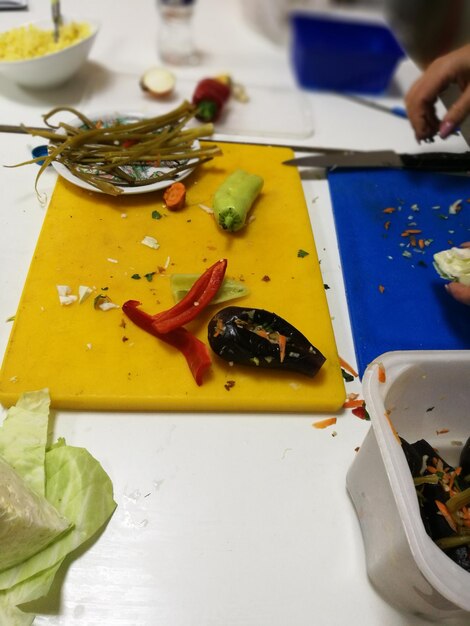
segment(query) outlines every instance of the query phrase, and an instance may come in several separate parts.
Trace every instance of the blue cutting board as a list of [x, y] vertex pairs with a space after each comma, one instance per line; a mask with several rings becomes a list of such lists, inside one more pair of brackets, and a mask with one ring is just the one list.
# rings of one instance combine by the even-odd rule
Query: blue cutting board
[[[366, 170], [332, 171], [328, 176], [359, 373], [361, 377], [368, 364], [381, 354], [389, 350], [432, 349], [470, 349], [470, 308], [452, 299], [444, 288], [445, 281], [439, 277], [433, 266], [433, 254], [437, 252], [470, 240], [470, 178], [441, 174], [382, 169]], [[410, 229], [421, 230], [416, 236], [416, 247], [411, 246], [410, 237], [401, 234]], [[462, 199], [461, 211], [454, 215], [449, 207], [458, 199]], [[419, 247], [418, 239], [425, 241], [424, 249]], [[397, 209], [392, 213], [383, 213], [386, 208]]]

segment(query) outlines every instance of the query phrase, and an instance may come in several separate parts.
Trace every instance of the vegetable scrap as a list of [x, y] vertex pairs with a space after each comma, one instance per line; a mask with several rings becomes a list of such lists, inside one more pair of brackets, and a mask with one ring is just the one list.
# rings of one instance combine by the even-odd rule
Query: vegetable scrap
[[141, 78], [139, 83], [142, 90], [152, 97], [159, 99], [168, 97], [174, 90], [176, 79], [174, 74], [166, 68], [160, 67], [152, 67], [145, 71]]
[[144, 236], [144, 237], [141, 242], [144, 245], [148, 247], [157, 250], [160, 246], [160, 245], [156, 239], [154, 237], [150, 236]]
[[224, 181], [215, 192], [213, 200], [213, 207], [214, 216], [219, 227], [228, 232], [234, 232], [240, 230], [245, 225], [248, 212], [249, 212], [262, 189], [264, 182], [263, 178], [255, 174], [249, 173], [241, 169], [237, 169], [231, 174]]
[[[206, 124], [196, 128], [185, 127], [196, 114], [196, 107], [186, 101], [175, 109], [163, 115], [134, 121], [124, 118], [110, 121], [92, 120], [78, 110], [68, 107], [56, 107], [43, 116], [47, 129], [41, 130], [24, 125], [24, 130], [31, 135], [49, 139], [49, 156], [36, 158], [8, 167], [17, 167], [38, 162], [38, 159], [44, 159], [36, 177], [35, 188], [38, 194], [38, 179], [53, 161], [62, 164], [77, 178], [106, 194], [115, 196], [123, 193], [124, 188], [143, 186], [166, 180], [172, 180], [183, 172], [204, 163], [221, 154], [221, 150], [216, 146], [196, 147], [194, 142], [199, 138], [213, 134], [213, 124]], [[50, 122], [51, 118], [63, 112], [72, 113], [83, 125], [78, 127], [62, 122], [55, 125]], [[165, 168], [146, 178], [134, 173], [131, 167], [158, 164]]]
[[330, 417], [332, 418], [327, 418], [323, 420], [317, 421], [312, 424], [313, 427], [317, 429], [324, 429], [337, 423], [337, 418], [335, 417]]
[[47, 595], [65, 558], [70, 558], [79, 547], [83, 546], [103, 528], [116, 508], [111, 480], [98, 462], [86, 449], [67, 445], [63, 438], [48, 446], [50, 396], [46, 389], [21, 394], [16, 406], [9, 408], [0, 431], [0, 472], [3, 485], [0, 506], [9, 515], [2, 515], [2, 531], [0, 539], [0, 583], [2, 591], [0, 595], [0, 624], [31, 624], [35, 617], [24, 604]]
[[352, 376], [357, 379], [358, 375], [358, 374], [356, 370], [347, 362], [340, 356], [339, 357], [339, 361], [342, 368]]
[[297, 329], [277, 314], [258, 308], [230, 306], [218, 311], [208, 323], [208, 340], [213, 351], [224, 360], [233, 363], [269, 369], [292, 371], [311, 377], [316, 375], [326, 360], [323, 354]]
[[302, 249], [299, 249], [297, 253], [297, 257], [302, 258], [303, 258], [309, 255], [309, 252], [306, 251]]
[[381, 363], [379, 363], [378, 366], [377, 370], [378, 380], [381, 383], [385, 383], [386, 381], [386, 373], [384, 365]]
[[227, 259], [221, 259], [206, 270], [196, 281], [189, 290], [185, 297], [170, 309], [153, 315], [146, 313], [139, 308], [140, 302], [133, 300], [129, 300], [124, 303], [122, 309], [132, 322], [142, 329], [179, 350], [185, 357], [191, 372], [197, 384], [202, 385], [204, 375], [211, 365], [211, 359], [207, 346], [182, 326], [195, 319], [216, 295], [223, 281], [227, 263]]
[[161, 212], [160, 214], [159, 211], [155, 210], [153, 210], [151, 215], [152, 219], [158, 220], [162, 218]]
[[[211, 301], [211, 304], [215, 304], [246, 296], [250, 293], [248, 287], [241, 281], [225, 277], [219, 289]], [[170, 277], [170, 286], [173, 298], [177, 302], [183, 299], [200, 276], [199, 274], [172, 274]]]
[[230, 86], [224, 79], [216, 78], [204, 78], [197, 83], [193, 94], [192, 101], [196, 108], [196, 112], [195, 117], [202, 122], [213, 122], [218, 120], [226, 103], [230, 96], [231, 91]]
[[470, 285], [470, 247], [460, 247], [462, 248], [453, 247], [453, 248], [435, 253], [433, 257], [433, 264], [438, 274], [444, 279], [459, 282], [465, 285]]
[[176, 182], [171, 185], [165, 190], [163, 195], [163, 199], [168, 210], [172, 211], [176, 211], [180, 210], [185, 206], [186, 198], [186, 189], [185, 185], [181, 182]]
[[459, 466], [454, 468], [443, 459], [435, 448], [423, 439], [411, 444], [400, 438], [403, 450], [415, 484], [421, 516], [426, 532], [441, 549], [456, 563], [470, 573], [470, 476], [468, 475], [470, 458], [469, 438], [461, 452]]
[[234, 380], [227, 380], [225, 384], [224, 383], [224, 388], [228, 391], [230, 391], [235, 385], [236, 384]]

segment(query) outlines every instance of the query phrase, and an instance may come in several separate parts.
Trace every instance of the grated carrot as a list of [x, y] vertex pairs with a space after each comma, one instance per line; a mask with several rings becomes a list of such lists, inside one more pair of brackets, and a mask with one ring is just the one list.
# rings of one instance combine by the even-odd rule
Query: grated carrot
[[457, 532], [457, 527], [455, 522], [445, 504], [438, 500], [434, 500], [439, 510], [447, 522], [454, 532]]
[[326, 419], [315, 422], [311, 425], [315, 428], [319, 429], [323, 429], [335, 424], [336, 424], [337, 420], [337, 418], [336, 417], [332, 417]]
[[358, 377], [358, 373], [353, 369], [351, 365], [344, 360], [341, 356], [339, 356], [339, 360], [341, 367], [355, 377]]
[[379, 363], [378, 366], [378, 381], [381, 383], [385, 383], [386, 381], [386, 374], [385, 369], [382, 363]]
[[346, 400], [343, 405], [343, 408], [347, 409], [348, 408], [355, 408], [360, 407], [364, 405], [364, 400], [358, 399], [349, 399], [351, 400]]
[[385, 289], [385, 287], [384, 286], [380, 284], [378, 287], [378, 289], [380, 293], [384, 293]]
[[383, 210], [384, 213], [390, 214], [396, 211], [396, 209], [392, 207], [388, 207]]
[[384, 227], [387, 231], [390, 227], [391, 223], [390, 221], [387, 221], [384, 223]]

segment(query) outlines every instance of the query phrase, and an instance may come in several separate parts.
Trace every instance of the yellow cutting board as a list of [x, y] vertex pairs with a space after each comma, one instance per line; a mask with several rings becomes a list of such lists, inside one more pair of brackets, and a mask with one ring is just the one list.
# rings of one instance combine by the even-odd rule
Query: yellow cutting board
[[[297, 170], [281, 165], [293, 152], [284, 148], [222, 143], [223, 154], [193, 172], [186, 180], [188, 205], [178, 213], [166, 210], [161, 191], [115, 198], [82, 190], [59, 178], [48, 209], [18, 309], [0, 375], [0, 400], [6, 407], [16, 402], [20, 392], [48, 387], [54, 408], [97, 410], [333, 412], [344, 402], [345, 390], [307, 208]], [[200, 273], [219, 258], [228, 258], [227, 276], [245, 281], [251, 295], [229, 303], [263, 308], [276, 313], [298, 328], [326, 357], [327, 361], [314, 379], [298, 374], [228, 364], [213, 354], [213, 364], [201, 387], [196, 385], [184, 358], [178, 351], [133, 325], [118, 308], [104, 312], [93, 307], [95, 295], [104, 294], [119, 306], [129, 299], [141, 300], [143, 310], [152, 314], [172, 306], [169, 277], [171, 273]], [[264, 188], [251, 212], [252, 219], [242, 231], [233, 235], [219, 229], [212, 215], [199, 206], [211, 207], [214, 191], [236, 167], [260, 174], [265, 180]], [[56, 285], [68, 285], [76, 295], [80, 284], [97, 288], [85, 302], [62, 306], [59, 301]], [[187, 327], [207, 343], [207, 322], [224, 304], [211, 306]], [[140, 243], [145, 236], [154, 237], [161, 246], [154, 250]], [[154, 210], [163, 216], [158, 220], [152, 216]], [[301, 249], [309, 253], [302, 258], [297, 253]], [[151, 282], [143, 275], [154, 272]]]

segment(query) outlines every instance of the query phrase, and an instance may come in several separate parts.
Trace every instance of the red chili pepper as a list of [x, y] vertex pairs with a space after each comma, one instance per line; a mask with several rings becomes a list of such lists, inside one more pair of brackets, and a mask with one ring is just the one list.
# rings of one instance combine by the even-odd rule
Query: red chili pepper
[[219, 116], [223, 107], [230, 95], [230, 87], [217, 79], [207, 78], [200, 81], [196, 86], [193, 96], [193, 102], [197, 107], [196, 118], [201, 121], [208, 122], [215, 121]]
[[227, 259], [221, 259], [205, 271], [194, 284], [186, 296], [178, 303], [169, 309], [153, 316], [153, 326], [158, 333], [167, 333], [182, 326], [196, 318], [199, 313], [207, 306], [214, 297], [219, 289], [223, 281], [227, 265]]
[[148, 314], [138, 308], [141, 303], [134, 300], [129, 300], [123, 304], [122, 309], [132, 322], [142, 329], [181, 351], [185, 357], [189, 367], [195, 380], [198, 385], [202, 385], [204, 373], [208, 370], [211, 365], [211, 358], [207, 346], [196, 337], [184, 328], [178, 328], [170, 332], [164, 334], [158, 333], [154, 326], [154, 316]]

